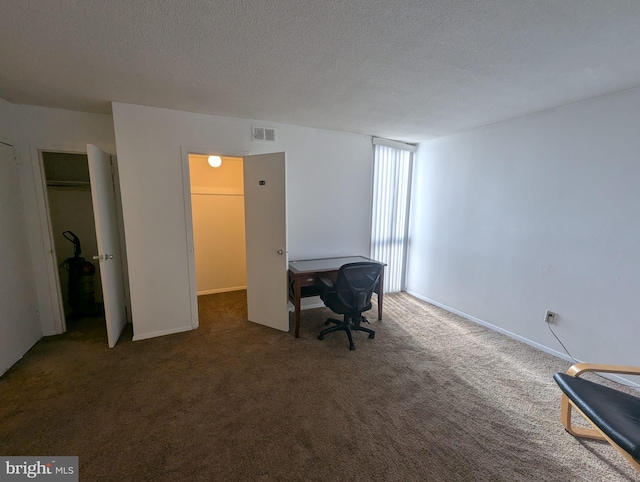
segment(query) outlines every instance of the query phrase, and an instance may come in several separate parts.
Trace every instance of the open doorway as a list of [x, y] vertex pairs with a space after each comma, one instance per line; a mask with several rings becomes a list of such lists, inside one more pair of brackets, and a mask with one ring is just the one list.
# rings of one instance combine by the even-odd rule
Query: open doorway
[[196, 289], [198, 297], [225, 292], [246, 290], [246, 264], [243, 159], [239, 157], [213, 156], [197, 154], [188, 154], [195, 267]]
[[80, 329], [102, 321], [82, 322], [89, 318], [104, 318], [104, 309], [99, 264], [92, 262], [92, 255], [98, 253], [96, 233], [87, 155], [78, 153], [50, 152], [42, 152], [43, 171], [45, 179], [49, 220], [54, 249], [53, 253], [58, 276], [62, 304], [65, 317], [65, 329]]
[[[237, 162], [234, 176], [237, 181], [230, 185], [221, 184], [206, 185], [203, 176], [215, 175], [216, 168], [207, 165], [210, 155], [207, 149], [182, 147], [182, 163], [185, 218], [192, 328], [197, 328], [199, 324], [198, 295], [244, 289], [246, 286], [246, 301], [248, 321], [285, 331], [289, 331], [287, 268], [286, 163], [286, 153], [281, 152], [251, 155], [247, 153], [222, 157], [220, 166], [224, 166], [225, 158]], [[192, 191], [211, 196], [214, 202], [236, 195], [235, 215], [231, 215], [231, 209], [226, 211], [225, 219], [205, 218], [204, 229], [211, 229], [210, 242], [194, 239], [200, 229], [192, 205], [200, 201]], [[210, 250], [210, 243], [225, 241], [228, 243], [218, 247], [214, 253], [227, 263], [235, 254], [240, 275], [244, 272], [243, 282], [227, 282], [218, 286], [208, 287], [203, 283], [203, 274], [216, 267], [215, 261], [209, 260], [203, 250]], [[235, 241], [229, 241], [228, 235], [232, 225], [236, 231]], [[201, 155], [198, 165], [190, 162], [197, 154]], [[244, 211], [241, 207], [240, 199], [244, 205]]]

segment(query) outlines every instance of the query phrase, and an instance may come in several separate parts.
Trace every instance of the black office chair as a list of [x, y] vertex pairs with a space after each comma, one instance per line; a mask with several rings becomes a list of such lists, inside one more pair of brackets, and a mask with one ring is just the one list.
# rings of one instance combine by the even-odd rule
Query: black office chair
[[336, 323], [336, 326], [325, 329], [319, 334], [318, 339], [323, 340], [325, 334], [341, 330], [346, 331], [350, 344], [350, 350], [355, 350], [351, 330], [369, 332], [369, 338], [373, 339], [376, 331], [361, 326], [361, 322], [369, 322], [361, 313], [372, 308], [371, 301], [372, 294], [379, 281], [383, 265], [375, 262], [358, 262], [343, 265], [339, 270], [335, 284], [325, 278], [320, 278], [322, 291], [320, 296], [326, 306], [334, 312], [345, 316], [343, 321], [330, 318], [324, 324]]

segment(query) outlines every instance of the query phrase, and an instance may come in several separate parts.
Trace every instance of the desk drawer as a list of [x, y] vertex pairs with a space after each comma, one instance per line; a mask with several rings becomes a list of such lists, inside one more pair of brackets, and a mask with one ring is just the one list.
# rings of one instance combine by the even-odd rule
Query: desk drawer
[[302, 287], [318, 285], [320, 283], [319, 276], [320, 275], [311, 274], [310, 275], [306, 275], [298, 278], [299, 285]]
[[337, 271], [334, 272], [310, 273], [303, 276], [298, 277], [297, 280], [301, 287], [310, 286], [321, 285], [320, 277], [328, 279], [333, 282], [335, 282], [337, 278]]

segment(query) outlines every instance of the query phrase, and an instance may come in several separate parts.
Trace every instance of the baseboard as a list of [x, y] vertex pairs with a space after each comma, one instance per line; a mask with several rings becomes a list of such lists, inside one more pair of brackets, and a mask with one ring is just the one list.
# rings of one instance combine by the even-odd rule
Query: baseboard
[[236, 291], [245, 290], [248, 288], [245, 286], [240, 286], [238, 287], [222, 288], [209, 290], [197, 291], [197, 296], [213, 294], [220, 293]]
[[[301, 305], [301, 311], [309, 309], [320, 308], [325, 307], [324, 303], [323, 302], [320, 302], [316, 303], [312, 303], [304, 305]], [[290, 304], [289, 310], [294, 312], [294, 308], [293, 304]]]
[[187, 325], [182, 327], [171, 329], [152, 332], [136, 335], [134, 334], [132, 338], [133, 341], [138, 341], [151, 338], [167, 335], [188, 331], [194, 329], [191, 325]]
[[303, 309], [307, 309], [320, 308], [325, 307], [325, 304], [322, 302], [319, 302], [315, 303], [311, 303], [300, 308]]
[[[486, 327], [490, 329], [522, 342], [539, 350], [571, 363], [576, 363], [573, 359], [565, 353], [559, 352], [539, 343], [533, 341], [492, 324], [468, 314], [423, 296], [411, 291], [406, 291], [409, 295], [458, 315], [468, 320]], [[640, 384], [637, 383], [618, 375], [601, 373], [600, 375], [613, 381], [640, 390]], [[581, 359], [577, 362], [583, 362]]]
[[[301, 299], [301, 311], [309, 309], [320, 308], [325, 306], [323, 302], [317, 297], [311, 297], [313, 298]], [[289, 300], [288, 305], [288, 312], [294, 312], [295, 308], [293, 304]], [[305, 302], [306, 300], [310, 300], [306, 303]]]

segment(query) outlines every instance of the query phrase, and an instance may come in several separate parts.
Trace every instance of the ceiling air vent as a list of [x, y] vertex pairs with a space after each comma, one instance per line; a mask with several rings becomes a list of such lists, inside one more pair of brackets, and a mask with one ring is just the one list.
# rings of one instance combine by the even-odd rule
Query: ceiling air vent
[[257, 142], [276, 143], [276, 132], [274, 128], [261, 126], [252, 126], [252, 141]]

